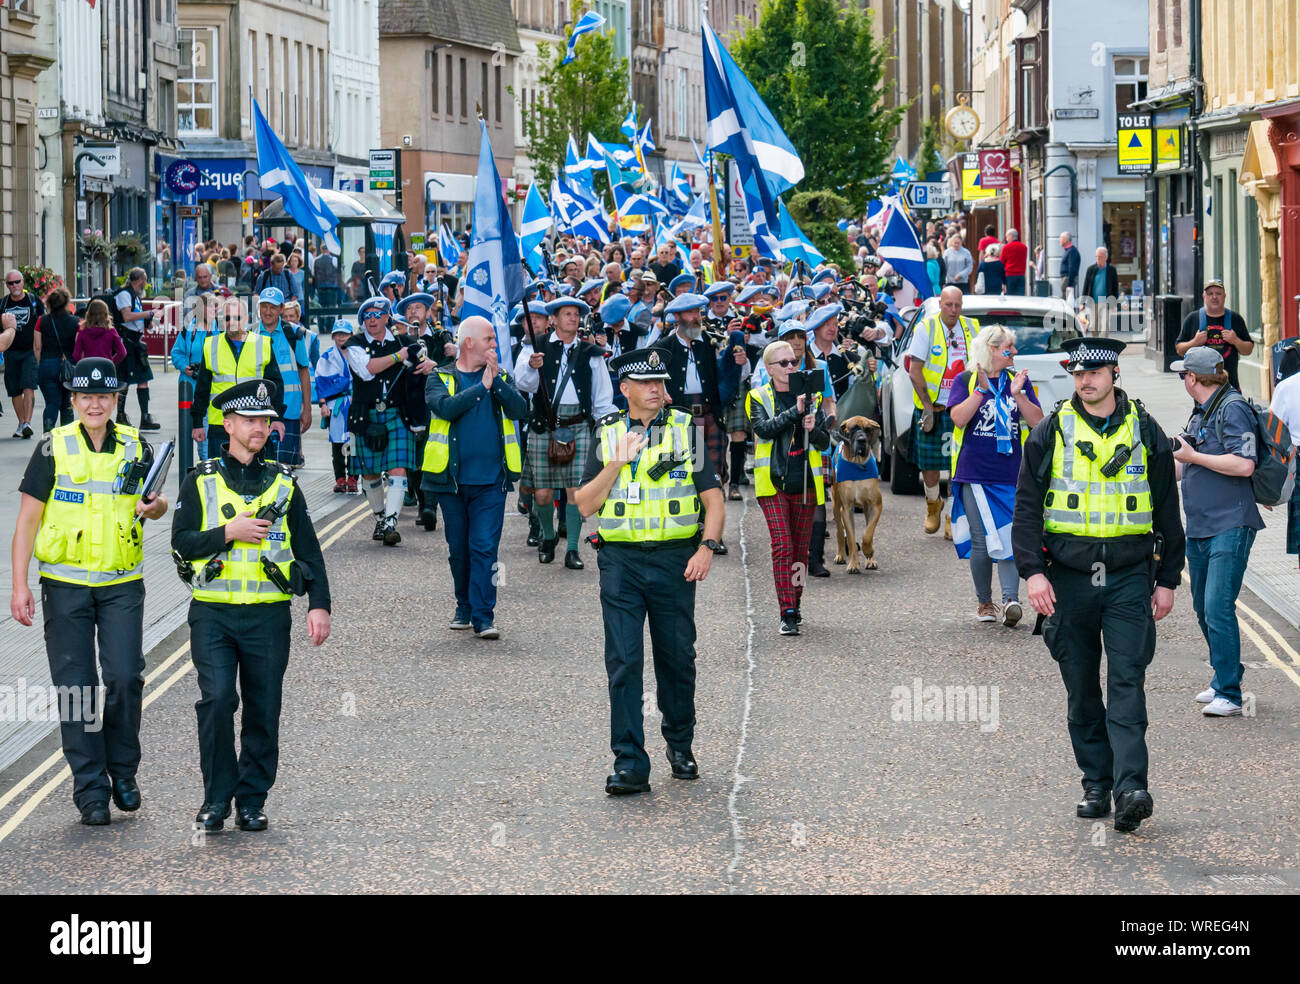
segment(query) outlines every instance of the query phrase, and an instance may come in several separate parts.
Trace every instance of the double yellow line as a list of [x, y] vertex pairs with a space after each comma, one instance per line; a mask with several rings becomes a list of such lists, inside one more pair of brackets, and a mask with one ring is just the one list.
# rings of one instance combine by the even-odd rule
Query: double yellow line
[[[1300, 664], [1300, 655], [1273, 626], [1246, 604], [1238, 600], [1235, 605], [1239, 611], [1260, 626], [1272, 639], [1290, 658], [1290, 665], [1276, 654], [1260, 634], [1244, 619], [1238, 619], [1240, 629], [1268, 661], [1282, 671], [1296, 686], [1300, 688], [1300, 674], [1296, 669]], [[1191, 581], [1189, 574], [1184, 570], [1182, 579], [1190, 585]]]
[[[193, 662], [185, 658], [190, 649], [190, 643], [186, 642], [149, 673], [144, 681], [145, 688], [171, 670], [171, 674], [144, 697], [141, 708], [147, 708], [193, 668]], [[0, 828], [0, 844], [4, 841], [41, 803], [71, 775], [69, 768], [65, 765], [34, 792], [31, 796]], [[328, 548], [366, 516], [369, 506], [364, 502], [325, 526], [319, 533], [322, 550]], [[12, 788], [0, 797], [1, 812], [64, 758], [61, 749], [52, 754]], [[183, 659], [180, 666], [175, 665]]]

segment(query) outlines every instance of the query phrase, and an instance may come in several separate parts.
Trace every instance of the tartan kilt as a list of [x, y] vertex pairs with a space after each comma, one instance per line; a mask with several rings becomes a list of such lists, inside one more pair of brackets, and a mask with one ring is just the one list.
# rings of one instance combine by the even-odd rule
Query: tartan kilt
[[936, 410], [935, 428], [929, 433], [923, 432], [920, 424], [923, 412], [920, 408], [914, 408], [912, 423], [912, 434], [915, 462], [920, 471], [949, 471], [951, 467], [950, 443], [953, 427], [951, 416], [945, 408], [941, 413]]
[[[593, 427], [586, 422], [569, 426], [575, 435], [576, 451], [573, 461], [569, 465], [557, 466], [549, 462], [546, 453], [550, 438], [550, 431], [535, 431], [530, 427], [528, 437], [528, 451], [524, 465], [525, 474], [531, 473], [531, 482], [526, 483], [537, 489], [549, 489], [574, 488], [580, 485], [590, 451], [593, 438]], [[557, 412], [558, 417], [572, 416], [582, 411], [578, 405], [561, 404]]]
[[727, 433], [740, 432], [750, 433], [751, 425], [745, 408], [746, 396], [749, 391], [749, 386], [747, 381], [734, 400], [726, 408], [724, 420], [724, 428]]
[[375, 453], [367, 447], [362, 433], [354, 434], [355, 457], [354, 468], [360, 475], [375, 475], [397, 468], [412, 470], [418, 467], [416, 437], [404, 424], [398, 410], [390, 407], [383, 411], [369, 410], [366, 421], [382, 423], [386, 426], [388, 437], [387, 446], [383, 452]]

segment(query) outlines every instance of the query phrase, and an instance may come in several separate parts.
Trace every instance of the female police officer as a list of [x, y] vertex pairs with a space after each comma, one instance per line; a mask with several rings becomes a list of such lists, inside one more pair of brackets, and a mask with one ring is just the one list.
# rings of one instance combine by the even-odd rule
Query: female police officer
[[[114, 363], [104, 358], [80, 359], [67, 386], [79, 422], [53, 429], [35, 450], [19, 487], [22, 497], [12, 548], [13, 587], [10, 612], [21, 625], [32, 626], [36, 606], [26, 580], [33, 552], [39, 564], [45, 637], [52, 683], [68, 696], [60, 709], [62, 745], [74, 779], [73, 798], [85, 825], [109, 824], [108, 796], [124, 811], [138, 810], [142, 798], [134, 778], [141, 756], [139, 740], [143, 684], [143, 535], [140, 518], [160, 519], [168, 505], [160, 494], [145, 502], [138, 491], [153, 453], [134, 428], [113, 422], [122, 385]], [[106, 695], [99, 707], [95, 645], [96, 630]]]
[[[629, 410], [604, 416], [575, 500], [584, 517], [599, 512], [600, 551], [598, 561], [611, 711], [611, 748], [615, 756], [615, 772], [606, 779], [605, 791], [612, 796], [648, 791], [650, 763], [645, 751], [642, 712], [644, 623], [649, 618], [662, 727], [672, 774], [681, 780], [699, 777], [691, 746], [694, 734], [695, 642], [694, 616], [696, 583], [707, 576], [716, 544], [723, 532], [725, 502], [704, 440], [700, 439], [688, 412], [668, 408], [664, 383], [669, 377], [666, 361], [658, 349], [641, 349], [611, 361]], [[701, 505], [703, 509], [703, 541], [700, 536]]]

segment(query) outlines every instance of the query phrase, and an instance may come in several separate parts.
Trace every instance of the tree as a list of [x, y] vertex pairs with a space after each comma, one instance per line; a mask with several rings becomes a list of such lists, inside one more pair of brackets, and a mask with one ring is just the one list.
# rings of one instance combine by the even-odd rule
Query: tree
[[758, 24], [733, 43], [730, 51], [784, 129], [802, 159], [808, 187], [833, 189], [848, 201], [853, 214], [861, 214], [873, 192], [888, 182], [887, 161], [892, 157], [896, 130], [908, 106], [891, 107], [892, 89], [885, 84], [886, 48], [874, 40], [872, 14], [853, 3], [842, 5], [834, 0], [764, 0]]
[[913, 165], [920, 181], [926, 181], [929, 173], [943, 169], [943, 164], [940, 156], [942, 149], [942, 135], [939, 122], [929, 117], [921, 125], [921, 139]]
[[842, 196], [830, 191], [807, 191], [793, 194], [787, 199], [786, 205], [791, 217], [827, 260], [837, 264], [842, 272], [854, 270], [852, 254], [846, 234], [837, 226], [837, 220], [850, 214], [850, 203]]
[[[587, 133], [591, 132], [600, 141], [623, 142], [619, 127], [631, 107], [628, 99], [629, 79], [627, 61], [616, 54], [613, 32], [598, 30], [579, 37], [574, 60], [565, 66], [560, 66], [567, 51], [565, 45], [544, 43], [538, 45], [539, 70], [537, 90], [542, 96], [524, 115], [524, 126], [529, 155], [538, 181], [547, 187], [564, 163], [569, 134], [573, 134], [580, 152], [585, 150]], [[581, 15], [577, 0], [571, 0], [571, 22], [576, 22]]]

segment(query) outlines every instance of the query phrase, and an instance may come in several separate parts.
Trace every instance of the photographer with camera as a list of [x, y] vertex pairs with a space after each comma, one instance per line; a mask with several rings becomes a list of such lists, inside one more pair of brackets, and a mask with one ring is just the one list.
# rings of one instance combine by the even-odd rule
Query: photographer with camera
[[788, 341], [775, 341], [765, 348], [763, 359], [770, 381], [750, 391], [746, 405], [755, 435], [754, 491], [770, 530], [773, 573], [783, 635], [799, 635], [800, 609], [803, 581], [796, 573], [806, 568], [815, 509], [825, 503], [821, 453], [830, 447], [829, 423], [821, 408], [822, 380], [800, 369], [801, 359]]
[[[126, 284], [113, 295], [113, 304], [118, 313], [115, 320], [126, 351], [126, 357], [119, 369], [119, 375], [125, 377], [126, 384], [135, 383], [141, 414], [140, 431], [159, 430], [161, 425], [148, 413], [149, 397], [149, 382], [153, 377], [143, 333], [152, 325], [153, 312], [145, 312], [140, 294], [145, 288], [148, 273], [142, 268], [136, 266], [128, 272]], [[124, 389], [117, 410], [117, 423], [130, 423], [125, 412], [126, 392]]]
[[[262, 459], [276, 410], [277, 384], [252, 378], [223, 391], [218, 403], [228, 444], [219, 458], [209, 458], [183, 480], [170, 539], [178, 573], [193, 591], [188, 619], [192, 654], [201, 696], [196, 706], [204, 798], [194, 823], [206, 832], [221, 830], [234, 798], [238, 827], [248, 832], [268, 829], [263, 805], [277, 774], [283, 679], [289, 660], [292, 596], [308, 595], [307, 636], [319, 647], [330, 635], [330, 594], [323, 557], [304, 497], [288, 467]], [[243, 708], [238, 756], [235, 749], [234, 717], [242, 696]]]

